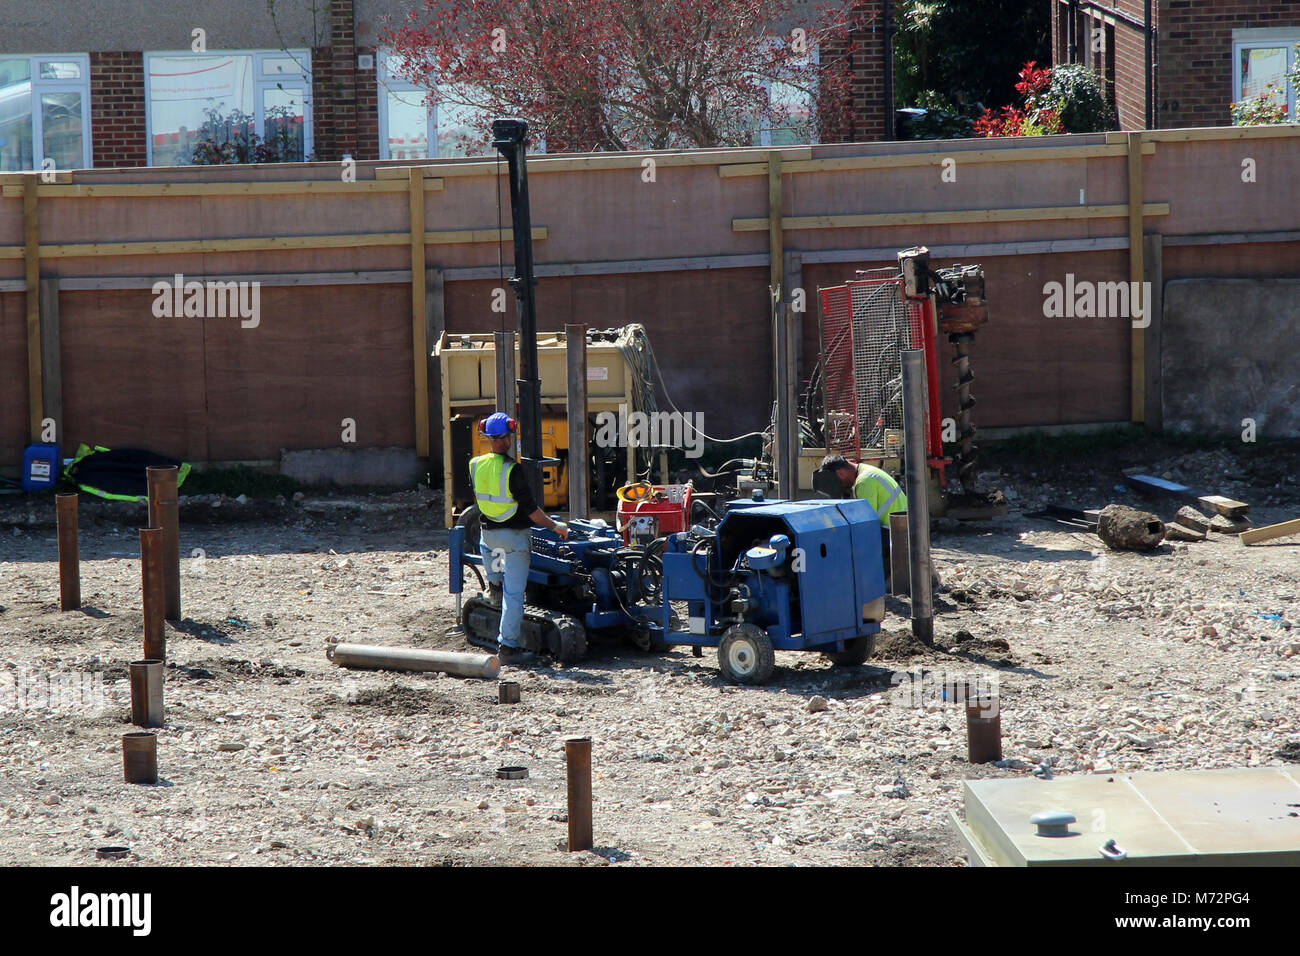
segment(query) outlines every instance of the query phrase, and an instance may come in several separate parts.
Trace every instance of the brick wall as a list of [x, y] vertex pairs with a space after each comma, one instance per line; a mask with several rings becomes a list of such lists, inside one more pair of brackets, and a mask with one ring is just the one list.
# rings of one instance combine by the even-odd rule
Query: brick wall
[[327, 119], [332, 128], [334, 155], [324, 155], [317, 149], [317, 159], [338, 160], [344, 153], [357, 157], [356, 51], [353, 0], [331, 0], [330, 9], [331, 40], [330, 55], [330, 79], [327, 99], [331, 109]]
[[92, 154], [94, 167], [130, 167], [143, 166], [147, 163], [143, 54], [139, 52], [102, 52], [90, 54], [90, 94]]
[[1120, 128], [1126, 130], [1142, 130], [1147, 126], [1146, 113], [1146, 91], [1145, 38], [1141, 30], [1117, 23], [1113, 33], [1114, 74], [1114, 103], [1117, 109]]
[[359, 160], [379, 160], [379, 128], [377, 71], [378, 63], [378, 51], [373, 48], [356, 47], [357, 56], [368, 54], [372, 55], [375, 66], [367, 70], [357, 69], [355, 79], [356, 101], [356, 121], [357, 151], [353, 156]]
[[[1108, 0], [1107, 6], [1120, 15], [1107, 18], [1105, 11], [1076, 7], [1074, 62], [1081, 62], [1097, 70], [1107, 82], [1111, 101], [1117, 110], [1120, 128], [1126, 130], [1140, 130], [1146, 127], [1145, 37], [1142, 28], [1129, 21], [1141, 21], [1144, 15], [1143, 0]], [[1069, 40], [1069, 6], [1060, 0], [1049, 0], [1052, 8], [1052, 54], [1054, 65], [1072, 62]]]
[[[848, 113], [824, 123], [821, 138], [823, 142], [863, 142], [887, 139], [892, 110], [885, 100], [885, 79], [884, 66], [885, 35], [882, 0], [855, 0], [852, 11], [853, 25], [849, 37], [844, 41], [827, 44], [821, 55], [822, 63], [836, 62], [848, 52], [851, 75]], [[827, 117], [837, 114], [840, 106], [823, 101], [819, 107]]]
[[1159, 36], [1158, 113], [1161, 127], [1198, 127], [1231, 125], [1230, 104], [1233, 94], [1232, 30], [1236, 29], [1282, 27], [1300, 28], [1300, 4], [1293, 0], [1159, 0]]

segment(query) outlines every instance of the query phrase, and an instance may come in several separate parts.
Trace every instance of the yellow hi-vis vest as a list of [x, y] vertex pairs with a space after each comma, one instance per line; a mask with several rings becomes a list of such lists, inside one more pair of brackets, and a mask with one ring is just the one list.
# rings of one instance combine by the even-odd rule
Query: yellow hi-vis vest
[[470, 474], [477, 504], [483, 516], [494, 521], [506, 521], [516, 513], [518, 504], [509, 491], [509, 476], [515, 463], [496, 453], [488, 453], [470, 460]]
[[889, 529], [889, 513], [907, 511], [907, 499], [900, 487], [888, 473], [867, 463], [862, 463], [857, 466], [857, 477], [853, 486], [853, 497], [867, 500], [879, 516], [883, 528]]

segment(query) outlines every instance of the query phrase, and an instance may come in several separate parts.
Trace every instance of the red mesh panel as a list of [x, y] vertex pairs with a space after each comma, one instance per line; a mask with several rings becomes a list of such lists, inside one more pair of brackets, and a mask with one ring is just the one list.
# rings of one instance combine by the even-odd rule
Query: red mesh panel
[[[820, 289], [822, 342], [825, 370], [826, 429], [828, 450], [857, 458], [869, 448], [881, 446], [885, 429], [902, 429], [901, 349], [926, 348], [927, 365], [934, 368], [934, 345], [924, 330], [925, 310], [923, 303], [903, 299], [901, 276], [889, 269], [876, 276], [854, 279], [844, 285]], [[931, 456], [942, 454], [940, 446], [927, 434], [927, 446]], [[937, 395], [930, 395], [932, 407], [937, 407]], [[926, 431], [935, 431], [933, 422]]]
[[856, 394], [853, 371], [852, 307], [849, 287], [845, 285], [820, 289], [822, 350], [824, 369], [826, 443], [828, 451], [856, 459], [859, 455]]

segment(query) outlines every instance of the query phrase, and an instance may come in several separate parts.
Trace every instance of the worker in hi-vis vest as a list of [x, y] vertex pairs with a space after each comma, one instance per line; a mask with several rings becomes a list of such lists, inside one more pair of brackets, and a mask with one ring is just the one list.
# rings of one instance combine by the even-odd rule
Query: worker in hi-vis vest
[[517, 429], [516, 421], [502, 412], [496, 412], [479, 423], [480, 432], [490, 440], [491, 452], [471, 459], [469, 465], [471, 484], [481, 516], [480, 550], [489, 587], [486, 599], [501, 610], [499, 637], [501, 663], [527, 663], [532, 656], [518, 646], [531, 553], [531, 530], [535, 524], [548, 528], [567, 539], [567, 526], [553, 520], [539, 508], [523, 471], [509, 454], [511, 436]]
[[879, 516], [881, 524], [881, 545], [884, 576], [888, 579], [891, 571], [890, 548], [889, 514], [907, 511], [907, 499], [896, 480], [882, 469], [867, 463], [854, 464], [842, 456], [833, 454], [825, 457], [819, 467], [819, 471], [835, 473], [845, 491], [852, 489], [851, 497], [866, 500]]

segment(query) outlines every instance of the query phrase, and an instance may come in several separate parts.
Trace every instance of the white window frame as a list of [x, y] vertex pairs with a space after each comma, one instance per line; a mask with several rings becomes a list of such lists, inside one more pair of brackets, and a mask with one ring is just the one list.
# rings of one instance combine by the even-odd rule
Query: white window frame
[[[378, 147], [380, 160], [392, 159], [388, 128], [389, 118], [388, 93], [409, 93], [415, 101], [428, 95], [428, 91], [402, 77], [392, 74], [388, 68], [388, 60], [395, 54], [390, 50], [381, 49], [376, 52], [376, 70], [378, 114]], [[426, 106], [426, 140], [433, 155], [429, 158], [436, 158], [437, 145], [436, 132], [436, 106]]]
[[261, 136], [265, 139], [265, 109], [263, 93], [269, 89], [275, 89], [281, 85], [281, 78], [264, 76], [263, 65], [266, 60], [289, 58], [296, 60], [303, 69], [302, 74], [288, 77], [288, 79], [301, 79], [304, 91], [304, 125], [303, 160], [308, 160], [314, 153], [313, 104], [313, 70], [310, 51], [306, 49], [231, 49], [207, 50], [201, 53], [186, 49], [146, 51], [143, 56], [143, 67], [145, 86], [145, 125], [147, 165], [153, 166], [152, 91], [150, 61], [151, 57], [202, 57], [251, 56], [253, 60], [253, 84], [254, 118]]
[[[1284, 28], [1258, 28], [1233, 30], [1231, 59], [1233, 91], [1232, 103], [1240, 102], [1242, 98], [1240, 63], [1242, 51], [1254, 48], [1285, 48], [1287, 59], [1287, 71], [1291, 70], [1300, 58], [1296, 48], [1300, 41], [1300, 27]], [[1288, 123], [1296, 123], [1300, 97], [1295, 88], [1283, 78], [1283, 88], [1286, 98]]]
[[[43, 54], [0, 54], [0, 59], [11, 60], [28, 59], [32, 102], [33, 171], [42, 171], [44, 162], [43, 117], [40, 107], [40, 97], [43, 92], [80, 92], [82, 96], [82, 136], [83, 142], [82, 169], [92, 168], [93, 152], [91, 137], [91, 120], [92, 106], [90, 92], [90, 72], [89, 55], [85, 53], [47, 53]], [[80, 66], [80, 79], [39, 79], [39, 65], [40, 61], [75, 62]]]
[[[809, 144], [816, 144], [816, 121], [817, 93], [819, 88], [816, 78], [819, 74], [814, 70], [814, 78], [809, 107]], [[764, 116], [760, 122], [758, 147], [771, 147], [772, 129], [769, 117]], [[809, 56], [814, 67], [820, 67], [819, 48], [815, 43], [809, 48]], [[770, 106], [771, 86], [773, 81], [769, 78], [765, 78], [760, 82], [768, 95]], [[773, 44], [788, 41], [788, 37], [771, 39]]]
[[[379, 49], [376, 53], [376, 68], [378, 123], [377, 139], [380, 160], [392, 160], [388, 129], [388, 93], [409, 93], [419, 97], [427, 96], [429, 91], [412, 83], [405, 78], [391, 74], [388, 69], [388, 58], [394, 54], [391, 50]], [[438, 155], [438, 107], [434, 104], [427, 108], [426, 134], [431, 153], [429, 160], [444, 158]], [[546, 154], [545, 138], [531, 133], [530, 153]], [[488, 153], [478, 159], [491, 158]]]

